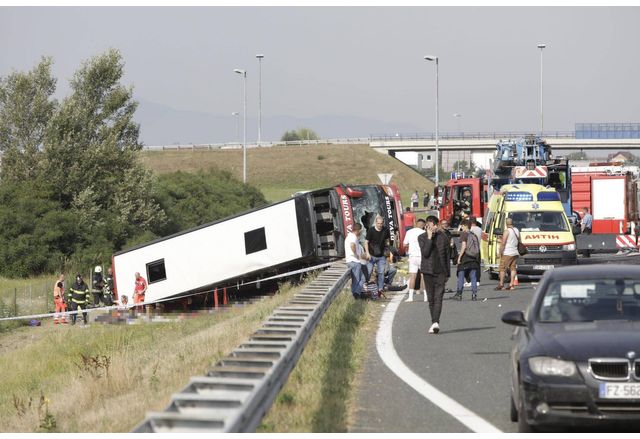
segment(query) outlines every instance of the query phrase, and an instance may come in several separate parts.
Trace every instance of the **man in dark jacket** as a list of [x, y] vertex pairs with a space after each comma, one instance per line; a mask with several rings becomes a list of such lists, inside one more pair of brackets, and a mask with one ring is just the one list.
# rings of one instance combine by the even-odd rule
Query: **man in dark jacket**
[[[69, 298], [68, 302], [70, 305], [72, 311], [82, 311], [84, 324], [87, 325], [87, 314], [85, 310], [87, 309], [90, 299], [90, 291], [88, 286], [84, 281], [80, 273], [76, 274], [76, 280], [69, 290], [68, 294]], [[77, 313], [72, 313], [72, 325], [75, 325], [77, 317]]]
[[427, 222], [425, 230], [426, 232], [418, 237], [418, 241], [420, 248], [422, 257], [421, 262], [421, 271], [424, 275], [425, 285], [427, 293], [432, 323], [429, 332], [437, 334], [440, 330], [439, 323], [445, 289], [445, 284], [450, 275], [450, 243], [445, 233], [437, 227], [438, 223], [438, 219], [434, 216], [429, 216], [426, 220]]

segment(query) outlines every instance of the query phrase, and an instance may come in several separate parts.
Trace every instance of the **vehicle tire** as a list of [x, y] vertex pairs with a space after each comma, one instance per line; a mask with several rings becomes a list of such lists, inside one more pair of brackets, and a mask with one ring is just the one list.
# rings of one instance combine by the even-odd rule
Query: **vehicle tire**
[[513, 399], [513, 396], [511, 396], [510, 399], [510, 420], [513, 422], [518, 422], [518, 412], [515, 403]]
[[489, 272], [489, 276], [491, 280], [499, 280], [499, 274], [494, 272], [490, 270]]
[[521, 410], [517, 411], [518, 423], [518, 433], [533, 433], [537, 431], [535, 427], [532, 426], [527, 423], [527, 418], [526, 413], [524, 409], [524, 404], [520, 399], [519, 404], [520, 409]]

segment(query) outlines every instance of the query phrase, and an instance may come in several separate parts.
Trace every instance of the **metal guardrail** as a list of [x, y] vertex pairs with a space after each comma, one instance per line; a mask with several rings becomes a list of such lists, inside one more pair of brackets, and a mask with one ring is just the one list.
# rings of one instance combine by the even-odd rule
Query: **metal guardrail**
[[[261, 141], [260, 144], [254, 143], [248, 143], [246, 148], [257, 148], [279, 146], [302, 146], [319, 145], [334, 144], [338, 145], [343, 144], [367, 144], [371, 141], [369, 137], [357, 137], [355, 138], [336, 138], [312, 140], [288, 141]], [[143, 145], [143, 150], [154, 151], [187, 150], [206, 150], [229, 149], [241, 149], [243, 144], [236, 142], [229, 142], [225, 143], [197, 144], [156, 145]]]
[[152, 412], [132, 431], [143, 433], [169, 433], [254, 432], [295, 366], [310, 336], [337, 294], [342, 290], [349, 278], [349, 270], [343, 259], [333, 264], [286, 304], [276, 309], [253, 335], [209, 370], [205, 376], [192, 377], [188, 385], [179, 393], [172, 395], [171, 402], [164, 412]]

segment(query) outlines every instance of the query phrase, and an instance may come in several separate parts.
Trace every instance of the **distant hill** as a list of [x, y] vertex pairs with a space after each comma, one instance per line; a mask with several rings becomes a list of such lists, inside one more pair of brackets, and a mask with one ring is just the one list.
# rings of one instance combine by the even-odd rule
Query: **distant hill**
[[[248, 182], [258, 187], [269, 201], [277, 201], [287, 198], [294, 192], [332, 186], [339, 183], [364, 184], [379, 183], [378, 173], [393, 173], [392, 181], [400, 188], [404, 204], [408, 205], [411, 193], [417, 189], [421, 195], [423, 190], [433, 191], [433, 183], [403, 163], [387, 155], [381, 154], [373, 150], [367, 145], [317, 145], [312, 146], [301, 146], [251, 148], [247, 150], [247, 168]], [[180, 170], [190, 172], [212, 168], [227, 169], [240, 179], [242, 178], [242, 149], [214, 150], [146, 151], [142, 153], [142, 159], [146, 166], [159, 173], [171, 172]]]
[[[216, 115], [204, 112], [190, 111], [181, 111], [168, 106], [144, 100], [140, 100], [135, 116], [136, 121], [141, 124], [141, 140], [147, 145], [198, 144], [232, 142], [236, 141], [236, 132], [235, 119], [230, 112], [226, 115]], [[385, 122], [371, 119], [339, 115], [323, 115], [305, 118], [264, 114], [262, 124], [262, 139], [266, 141], [279, 140], [285, 131], [303, 127], [311, 128], [322, 138], [330, 138], [347, 137], [351, 138], [366, 137], [372, 134], [404, 132], [417, 132], [421, 129], [410, 124]], [[248, 113], [247, 126], [247, 141], [252, 142], [257, 139], [257, 120], [253, 114]], [[240, 115], [239, 126], [239, 137], [242, 138], [242, 118]]]

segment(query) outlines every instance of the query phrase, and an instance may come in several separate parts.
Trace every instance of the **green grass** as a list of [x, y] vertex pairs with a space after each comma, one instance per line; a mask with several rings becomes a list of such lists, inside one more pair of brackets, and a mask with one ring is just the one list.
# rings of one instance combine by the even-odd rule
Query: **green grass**
[[380, 302], [360, 301], [354, 300], [346, 288], [337, 297], [317, 327], [287, 382], [279, 394], [274, 404], [263, 420], [257, 432], [348, 432], [355, 408], [356, 390], [368, 345], [372, 342], [372, 336], [380, 309]]
[[[333, 186], [340, 183], [363, 184], [379, 183], [378, 173], [393, 173], [391, 182], [397, 184], [403, 197], [403, 203], [407, 204], [413, 190], [433, 190], [433, 184], [415, 171], [401, 162], [387, 155], [376, 152], [367, 145], [315, 145], [299, 147], [277, 147], [249, 149], [247, 153], [247, 170], [248, 182], [258, 187], [270, 202], [281, 200], [298, 191], [309, 190]], [[184, 150], [182, 151], [148, 151], [142, 153], [142, 161], [149, 168], [159, 173], [173, 172], [179, 170], [191, 172], [203, 169], [218, 168], [228, 170], [238, 178], [242, 179], [242, 150]]]
[[93, 324], [85, 328], [81, 326], [53, 326], [49, 320], [42, 327], [20, 328], [0, 335], [0, 367], [3, 372], [0, 382], [0, 432], [28, 432], [47, 431], [70, 432], [126, 432], [142, 421], [147, 411], [163, 410], [169, 402], [170, 395], [186, 385], [190, 376], [204, 374], [207, 368], [229, 352], [256, 330], [273, 309], [287, 301], [298, 288], [284, 287], [277, 295], [247, 306], [225, 308], [220, 312], [188, 318], [178, 322], [131, 325], [109, 325]]

